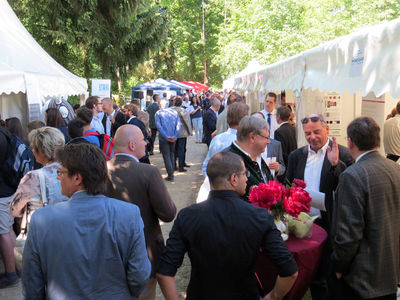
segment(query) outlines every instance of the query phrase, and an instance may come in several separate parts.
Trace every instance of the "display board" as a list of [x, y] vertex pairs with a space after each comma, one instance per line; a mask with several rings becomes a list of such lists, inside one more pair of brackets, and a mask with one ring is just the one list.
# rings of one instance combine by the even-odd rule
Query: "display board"
[[92, 79], [92, 83], [91, 94], [93, 96], [97, 96], [101, 98], [105, 98], [108, 97], [108, 99], [111, 95], [111, 80], [109, 79]]
[[326, 95], [324, 95], [324, 111], [323, 115], [329, 127], [329, 134], [333, 136], [342, 136], [342, 116], [341, 118], [342, 112], [341, 113], [342, 106], [342, 102], [341, 95], [336, 93], [329, 93]]

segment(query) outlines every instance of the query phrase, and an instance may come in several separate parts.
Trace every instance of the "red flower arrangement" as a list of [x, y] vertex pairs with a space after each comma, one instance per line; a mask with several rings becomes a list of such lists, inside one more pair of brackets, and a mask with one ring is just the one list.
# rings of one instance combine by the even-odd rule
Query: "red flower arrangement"
[[284, 185], [277, 181], [270, 181], [266, 184], [262, 183], [252, 188], [249, 195], [249, 200], [252, 204], [269, 210], [276, 217], [281, 217], [285, 212], [294, 217], [296, 217], [302, 212], [309, 212], [310, 208], [311, 198], [308, 192], [304, 190], [306, 186], [305, 182], [294, 178], [292, 186], [285, 187]]

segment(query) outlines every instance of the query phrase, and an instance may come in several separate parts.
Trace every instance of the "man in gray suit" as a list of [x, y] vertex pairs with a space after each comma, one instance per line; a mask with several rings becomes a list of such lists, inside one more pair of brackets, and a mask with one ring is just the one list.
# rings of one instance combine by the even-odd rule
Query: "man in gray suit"
[[159, 219], [165, 222], [169, 222], [173, 220], [176, 213], [176, 209], [175, 205], [172, 201], [159, 171], [155, 166], [138, 162], [138, 157], [142, 157], [145, 150], [146, 142], [140, 129], [133, 125], [124, 125], [119, 128], [116, 133], [114, 139], [114, 147], [116, 155], [112, 160], [108, 161], [108, 179], [106, 196], [118, 199], [137, 205], [140, 210], [144, 225], [144, 232], [148, 256], [152, 264], [152, 274], [146, 287], [145, 293], [138, 298], [141, 300], [155, 299], [156, 286], [155, 269], [158, 264], [160, 256], [164, 248], [164, 241], [159, 223]]
[[400, 166], [392, 161], [381, 156], [377, 150], [380, 145], [380, 129], [378, 125], [371, 117], [361, 117], [352, 121], [347, 128], [348, 149], [356, 162], [340, 175], [334, 212], [333, 241], [333, 252], [331, 257], [334, 271], [330, 283], [334, 288], [330, 289], [335, 299], [345, 300], [350, 299], [396, 299], [397, 285], [399, 281], [399, 245], [400, 223]]

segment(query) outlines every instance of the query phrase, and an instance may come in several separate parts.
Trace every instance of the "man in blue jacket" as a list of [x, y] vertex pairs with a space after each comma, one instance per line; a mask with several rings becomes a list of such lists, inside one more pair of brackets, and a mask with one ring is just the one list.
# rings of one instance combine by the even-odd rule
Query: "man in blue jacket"
[[175, 144], [179, 134], [181, 127], [180, 117], [176, 111], [171, 108], [164, 108], [157, 111], [155, 117], [157, 128], [159, 132], [159, 147], [162, 154], [166, 170], [167, 170], [168, 177], [164, 178], [168, 181], [174, 181], [175, 154]]
[[58, 151], [57, 157], [61, 164], [58, 175], [61, 185], [61, 192], [71, 199], [69, 201], [39, 209], [32, 217], [24, 251], [22, 277], [23, 299], [137, 299], [144, 287], [150, 275], [150, 263], [147, 255], [143, 230], [143, 223], [138, 206], [104, 196], [107, 169], [105, 156], [99, 148], [90, 144], [71, 144]]

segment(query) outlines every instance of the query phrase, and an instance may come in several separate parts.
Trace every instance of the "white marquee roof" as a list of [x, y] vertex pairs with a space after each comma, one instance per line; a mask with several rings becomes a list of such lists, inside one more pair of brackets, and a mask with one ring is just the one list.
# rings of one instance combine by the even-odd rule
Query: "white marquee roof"
[[67, 70], [55, 61], [32, 37], [19, 20], [9, 5], [6, 0], [0, 0], [0, 94], [4, 93], [6, 94], [23, 92], [29, 94], [30, 89], [34, 90], [32, 94], [37, 97], [68, 95], [77, 95], [84, 94], [87, 90], [87, 80], [77, 76]]
[[392, 21], [365, 28], [349, 35], [338, 38], [274, 64], [262, 67], [256, 71], [242, 72], [232, 76], [235, 80], [233, 88], [245, 90], [267, 90], [274, 91], [290, 89], [299, 91], [307, 88], [341, 92], [348, 91], [352, 93], [360, 91], [364, 96], [373, 91], [377, 97], [388, 91], [395, 98], [400, 97], [400, 18]]

